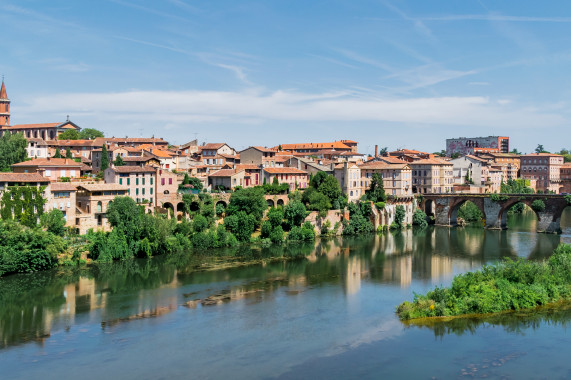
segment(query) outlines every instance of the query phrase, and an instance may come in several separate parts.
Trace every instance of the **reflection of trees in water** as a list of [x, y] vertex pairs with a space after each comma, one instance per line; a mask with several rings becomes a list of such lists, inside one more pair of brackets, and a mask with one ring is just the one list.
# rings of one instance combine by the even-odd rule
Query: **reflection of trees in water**
[[502, 326], [506, 332], [514, 334], [522, 334], [530, 328], [534, 330], [545, 324], [566, 327], [571, 324], [571, 302], [563, 305], [543, 307], [532, 311], [514, 312], [489, 316], [477, 317], [457, 318], [447, 321], [436, 319], [427, 319], [419, 321], [409, 321], [404, 324], [409, 328], [415, 327], [432, 330], [437, 338], [452, 334], [456, 335], [475, 334], [479, 328], [484, 328], [488, 326]]

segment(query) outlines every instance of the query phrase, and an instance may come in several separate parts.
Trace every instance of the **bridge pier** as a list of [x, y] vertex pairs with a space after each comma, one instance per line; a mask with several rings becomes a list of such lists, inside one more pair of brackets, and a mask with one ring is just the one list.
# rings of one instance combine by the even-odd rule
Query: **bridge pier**
[[502, 206], [500, 203], [492, 201], [490, 198], [484, 198], [484, 209], [485, 227], [486, 229], [499, 230], [507, 229], [507, 212], [502, 213]]

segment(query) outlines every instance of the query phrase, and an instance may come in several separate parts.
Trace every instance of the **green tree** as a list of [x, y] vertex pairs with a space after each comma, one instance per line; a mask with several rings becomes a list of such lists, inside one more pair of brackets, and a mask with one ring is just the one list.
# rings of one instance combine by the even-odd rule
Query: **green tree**
[[100, 130], [89, 128], [85, 128], [87, 129], [82, 129], [79, 133], [79, 139], [88, 140], [86, 139], [92, 140], [99, 137], [101, 138], [105, 136], [104, 135], [103, 132], [99, 131]]
[[517, 150], [519, 149], [513, 148], [509, 153], [520, 155], [523, 154], [519, 151]]
[[107, 214], [107, 218], [111, 226], [116, 230], [124, 235], [128, 243], [138, 240], [139, 237], [143, 228], [143, 218], [144, 212], [143, 207], [137, 205], [133, 199], [127, 196], [119, 197], [115, 198], [113, 202], [108, 207]]
[[40, 225], [44, 228], [49, 232], [62, 237], [65, 231], [65, 227], [66, 221], [63, 212], [58, 209], [54, 209], [49, 212], [42, 215], [40, 219]]
[[380, 202], [385, 202], [387, 198], [384, 190], [383, 179], [379, 173], [373, 173], [369, 189], [366, 190], [367, 200], [371, 201], [375, 203]]
[[66, 150], [66, 154], [65, 158], [72, 159], [73, 159], [73, 155], [69, 147], [67, 147]]
[[265, 210], [267, 209], [267, 203], [264, 196], [264, 191], [262, 187], [253, 187], [251, 188], [243, 188], [236, 191], [231, 195], [229, 204], [226, 211], [227, 215], [232, 215], [239, 212], [243, 212], [254, 217], [256, 226], [260, 223]]
[[60, 148], [56, 148], [56, 151], [53, 157], [54, 158], [63, 158], [59, 149]]
[[244, 242], [249, 241], [251, 236], [255, 229], [256, 219], [254, 215], [248, 214], [244, 211], [237, 211], [237, 212], [225, 218], [224, 224], [226, 228], [234, 234], [238, 241]]
[[341, 197], [342, 193], [339, 183], [336, 178], [332, 175], [327, 175], [317, 188], [317, 191], [327, 196], [331, 204], [332, 204]]
[[400, 228], [402, 227], [405, 217], [406, 213], [405, 209], [403, 205], [398, 205], [395, 210], [395, 214], [394, 223]]
[[320, 215], [323, 216], [327, 214], [327, 211], [331, 209], [331, 203], [328, 197], [323, 194], [319, 192], [314, 192], [310, 195], [309, 200], [308, 209], [312, 210], [319, 211]]
[[543, 145], [542, 144], [538, 144], [535, 150], [536, 153], [550, 153], [545, 150]]
[[300, 226], [305, 219], [307, 212], [305, 205], [299, 200], [290, 200], [290, 202], [285, 206], [284, 211], [284, 217], [287, 223], [291, 228], [295, 226]]
[[531, 208], [537, 212], [541, 212], [545, 210], [546, 206], [544, 202], [542, 200], [538, 199], [537, 199], [533, 201], [531, 205]]
[[266, 215], [268, 219], [268, 220], [272, 226], [274, 228], [281, 225], [284, 218], [284, 213], [283, 209], [274, 207], [273, 207], [268, 210], [268, 211]]
[[103, 172], [109, 167], [109, 161], [108, 152], [106, 144], [103, 144], [102, 148], [100, 169], [102, 173]]
[[68, 129], [62, 133], [56, 138], [59, 140], [77, 140], [81, 139], [80, 134], [77, 130], [73, 129]]
[[426, 213], [419, 209], [416, 209], [413, 215], [413, 222], [412, 224], [419, 227], [424, 228], [428, 226], [427, 217]]
[[4, 133], [0, 139], [0, 171], [9, 171], [12, 165], [24, 161], [28, 155], [26, 150], [28, 143], [26, 139], [22, 133], [13, 134], [9, 133]]
[[117, 155], [113, 163], [115, 167], [123, 166], [125, 165], [124, 161], [121, 155]]
[[272, 232], [271, 232], [269, 237], [272, 242], [272, 243], [277, 244], [283, 243], [284, 237], [284, 232], [281, 226], [276, 226], [278, 227], [273, 228]]

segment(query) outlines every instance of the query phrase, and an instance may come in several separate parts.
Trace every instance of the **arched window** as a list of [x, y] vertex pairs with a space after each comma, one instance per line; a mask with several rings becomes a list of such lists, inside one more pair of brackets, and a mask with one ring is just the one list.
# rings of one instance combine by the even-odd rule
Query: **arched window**
[[97, 212], [100, 212], [98, 213], [102, 212], [102, 203], [100, 200], [97, 204]]

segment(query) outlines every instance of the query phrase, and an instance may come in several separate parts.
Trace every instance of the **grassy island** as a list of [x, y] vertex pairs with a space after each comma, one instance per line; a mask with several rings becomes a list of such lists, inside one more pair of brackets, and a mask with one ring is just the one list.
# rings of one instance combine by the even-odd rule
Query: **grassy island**
[[548, 260], [541, 262], [532, 262], [521, 259], [515, 261], [508, 259], [494, 265], [487, 265], [475, 272], [470, 272], [456, 276], [449, 288], [436, 288], [423, 295], [415, 294], [413, 303], [406, 301], [398, 306], [397, 313], [401, 320], [435, 317], [448, 317], [473, 314], [489, 314], [515, 310], [528, 309], [565, 300], [571, 300], [571, 245], [565, 244], [560, 244]]

